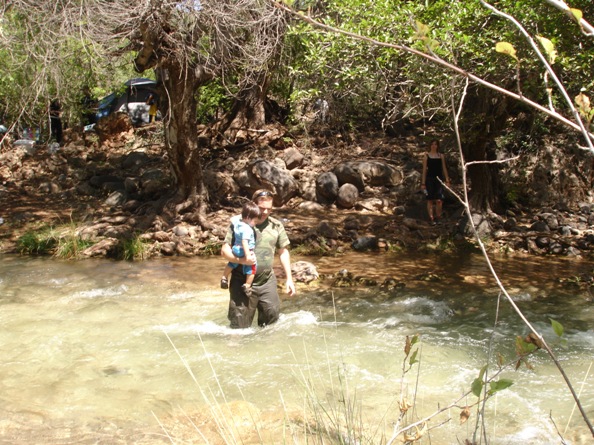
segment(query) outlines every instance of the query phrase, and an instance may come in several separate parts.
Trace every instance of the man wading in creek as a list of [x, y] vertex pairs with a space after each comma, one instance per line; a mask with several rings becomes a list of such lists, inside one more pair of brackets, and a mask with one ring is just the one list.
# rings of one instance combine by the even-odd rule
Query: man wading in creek
[[[231, 328], [249, 328], [252, 324], [257, 309], [258, 312], [257, 322], [260, 327], [277, 322], [280, 312], [280, 298], [278, 294], [276, 277], [273, 270], [274, 257], [277, 251], [286, 277], [285, 289], [289, 296], [295, 295], [296, 291], [292, 276], [290, 264], [289, 240], [284, 227], [280, 221], [270, 216], [273, 205], [273, 192], [263, 189], [255, 192], [252, 197], [252, 201], [259, 207], [261, 214], [255, 225], [256, 239], [255, 254], [258, 266], [252, 287], [251, 297], [248, 297], [242, 287], [245, 281], [242, 269], [238, 267], [233, 270], [229, 284], [230, 298], [228, 316]], [[220, 254], [228, 261], [241, 264], [252, 265], [253, 261], [235, 256], [232, 251], [233, 239], [233, 229], [229, 227]]]

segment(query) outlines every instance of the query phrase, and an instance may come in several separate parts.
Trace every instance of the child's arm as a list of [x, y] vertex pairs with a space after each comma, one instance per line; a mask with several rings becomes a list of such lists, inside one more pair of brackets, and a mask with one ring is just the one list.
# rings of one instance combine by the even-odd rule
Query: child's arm
[[251, 259], [255, 260], [255, 258], [252, 258], [254, 255], [252, 251], [250, 250], [249, 245], [248, 239], [245, 239], [245, 237], [242, 241], [242, 247], [244, 251], [246, 260], [247, 259]]

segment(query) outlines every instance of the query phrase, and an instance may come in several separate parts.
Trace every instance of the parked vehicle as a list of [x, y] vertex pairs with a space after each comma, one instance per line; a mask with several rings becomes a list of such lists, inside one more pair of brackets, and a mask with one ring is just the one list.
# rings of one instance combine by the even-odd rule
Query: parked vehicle
[[[147, 78], [134, 78], [125, 82], [125, 90], [121, 93], [112, 93], [100, 100], [97, 111], [97, 121], [115, 112], [125, 112], [129, 115], [133, 125], [138, 126], [149, 123], [149, 110], [150, 106], [146, 103], [148, 98], [152, 95], [157, 98], [156, 86], [157, 82]], [[161, 118], [158, 113], [157, 119]]]

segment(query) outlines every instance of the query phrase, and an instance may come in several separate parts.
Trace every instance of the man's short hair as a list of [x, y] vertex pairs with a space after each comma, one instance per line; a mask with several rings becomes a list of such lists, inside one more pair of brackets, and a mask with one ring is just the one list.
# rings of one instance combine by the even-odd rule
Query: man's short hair
[[252, 201], [256, 203], [257, 203], [263, 198], [267, 200], [272, 200], [274, 196], [273, 192], [267, 189], [260, 189], [255, 192], [252, 196]]

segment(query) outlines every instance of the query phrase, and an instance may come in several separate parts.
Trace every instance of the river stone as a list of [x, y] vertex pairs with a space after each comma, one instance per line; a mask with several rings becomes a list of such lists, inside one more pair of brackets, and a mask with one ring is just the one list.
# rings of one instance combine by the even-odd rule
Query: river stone
[[580, 250], [573, 246], [570, 246], [567, 250], [566, 255], [575, 257], [576, 256], [580, 256], [581, 254]]
[[363, 200], [356, 203], [356, 210], [378, 211], [382, 211], [385, 207], [386, 208], [388, 203], [380, 198], [370, 198]]
[[405, 214], [406, 210], [406, 206], [402, 205], [399, 205], [395, 207], [393, 211], [394, 215], [398, 216], [402, 216]]
[[372, 236], [364, 236], [366, 237], [361, 237], [354, 241], [351, 245], [352, 248], [357, 251], [374, 250], [378, 249], [379, 245], [378, 237]]
[[250, 195], [259, 189], [265, 188], [270, 189], [275, 193], [274, 198], [274, 205], [278, 207], [282, 206], [292, 198], [299, 194], [299, 185], [288, 170], [280, 168], [268, 161], [258, 159], [247, 166], [248, 181], [248, 191]]
[[338, 206], [347, 209], [353, 208], [359, 196], [359, 193], [356, 187], [352, 184], [346, 183], [339, 188], [336, 202]]
[[402, 219], [401, 224], [405, 227], [410, 230], [418, 230], [422, 227], [421, 226], [417, 219], [404, 217], [406, 218]]
[[385, 279], [380, 286], [382, 289], [391, 290], [398, 289], [402, 289], [406, 287], [406, 283], [402, 282], [390, 277]]
[[55, 194], [60, 192], [61, 191], [61, 187], [56, 183], [52, 181], [48, 181], [50, 182], [43, 182], [39, 187], [39, 191], [43, 194]]
[[168, 256], [173, 256], [176, 252], [176, 244], [172, 242], [165, 242], [161, 244], [160, 249], [162, 254]]
[[109, 206], [110, 207], [116, 207], [122, 205], [126, 200], [126, 195], [120, 191], [113, 191], [108, 197], [105, 201], [105, 205]]
[[[124, 184], [124, 179], [118, 176], [112, 175], [97, 175], [89, 178], [89, 184], [94, 187], [101, 189], [109, 189], [113, 191], [117, 189], [113, 184], [122, 184], [121, 189], [124, 189], [123, 182]], [[111, 184], [108, 186], [105, 184]]]
[[232, 175], [226, 172], [222, 172], [210, 170], [204, 170], [204, 183], [208, 190], [210, 196], [220, 196], [235, 195], [239, 193], [239, 186], [233, 179]]
[[305, 211], [314, 213], [315, 212], [322, 212], [325, 208], [319, 204], [319, 203], [311, 201], [302, 201], [298, 206], [299, 209]]
[[[472, 214], [472, 218], [474, 226], [479, 237], [486, 237], [491, 236], [492, 232], [492, 228], [487, 215], [485, 215], [478, 213], [474, 213], [476, 214]], [[467, 219], [466, 219], [460, 223], [460, 231], [467, 236], [474, 237], [471, 225]]]
[[350, 287], [354, 285], [352, 272], [350, 272], [346, 269], [341, 269], [337, 274], [333, 283], [332, 284], [333, 287]]
[[361, 227], [361, 223], [359, 219], [354, 215], [349, 215], [344, 221], [344, 226], [345, 230], [352, 230], [356, 231], [360, 229]]
[[300, 282], [308, 283], [319, 279], [319, 274], [314, 264], [310, 262], [304, 261], [298, 261], [291, 264], [291, 272], [294, 280]]
[[548, 237], [544, 236], [540, 236], [535, 239], [535, 242], [537, 246], [537, 247], [543, 249], [550, 245], [550, 240]]
[[188, 226], [184, 225], [176, 225], [172, 230], [173, 234], [179, 237], [186, 237], [188, 236], [190, 232]]
[[166, 242], [170, 241], [170, 236], [167, 232], [163, 231], [156, 231], [152, 236], [152, 237], [155, 241], [163, 243]]
[[118, 244], [118, 240], [114, 238], [106, 238], [89, 247], [82, 252], [82, 255], [86, 257], [102, 257], [109, 256], [110, 253], [114, 251]]
[[308, 201], [316, 201], [316, 173], [312, 171], [308, 171], [301, 169], [295, 169], [291, 171], [292, 176], [298, 181], [300, 188], [300, 196], [303, 200]]
[[547, 225], [549, 229], [550, 230], [554, 231], [558, 229], [559, 227], [559, 223], [557, 218], [555, 214], [549, 213], [544, 213], [540, 215], [540, 217]]
[[563, 236], [570, 236], [572, 232], [570, 226], [563, 226], [559, 229], [559, 233]]
[[321, 174], [320, 174], [316, 180], [316, 195], [319, 202], [324, 203], [330, 203], [335, 201], [338, 195], [339, 185], [338, 180], [336, 176], [333, 172], [326, 172]]
[[149, 161], [149, 157], [146, 153], [135, 151], [137, 152], [132, 152], [128, 154], [122, 162], [122, 168], [129, 169], [145, 164]]
[[131, 177], [127, 177], [124, 181], [124, 185], [126, 192], [130, 193], [134, 193], [138, 191], [139, 189], [138, 183], [136, 179]]
[[403, 176], [401, 172], [385, 162], [374, 160], [357, 161], [347, 162], [337, 165], [333, 170], [337, 177], [340, 184], [349, 183], [355, 185], [360, 192], [364, 191], [366, 185], [371, 186], [394, 186], [402, 182]]
[[530, 238], [526, 239], [526, 248], [530, 254], [536, 254], [540, 253], [540, 249], [537, 246], [534, 239]]
[[365, 183], [363, 178], [363, 174], [358, 170], [358, 163], [352, 162], [347, 162], [336, 166], [333, 171], [338, 180], [338, 184], [344, 184], [348, 183], [353, 185], [359, 190], [357, 191], [363, 192], [365, 188]]
[[333, 224], [327, 221], [321, 221], [316, 228], [316, 232], [319, 236], [330, 239], [339, 239], [340, 234], [336, 228]]
[[515, 231], [517, 228], [517, 222], [515, 218], [514, 217], [510, 217], [505, 221], [503, 226], [504, 230], [509, 231]]
[[102, 235], [108, 237], [121, 239], [130, 237], [132, 232], [131, 227], [127, 225], [123, 225], [119, 226], [108, 226], [104, 231]]
[[550, 230], [548, 226], [545, 221], [536, 221], [530, 226], [530, 230], [532, 231], [541, 232], [549, 232]]
[[291, 170], [301, 166], [303, 162], [304, 158], [303, 154], [295, 147], [290, 147], [283, 151], [283, 159], [288, 169]]

